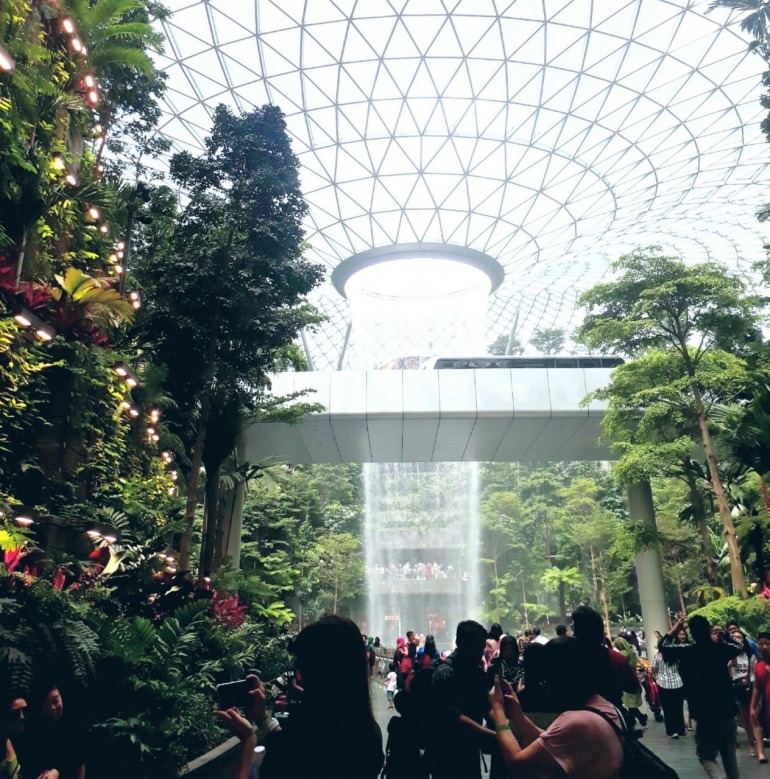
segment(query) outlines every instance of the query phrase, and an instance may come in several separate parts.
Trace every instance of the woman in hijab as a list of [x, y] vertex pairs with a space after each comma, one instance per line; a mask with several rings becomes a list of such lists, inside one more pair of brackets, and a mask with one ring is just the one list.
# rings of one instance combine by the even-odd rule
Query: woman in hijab
[[[628, 727], [632, 728], [637, 720], [643, 728], [647, 725], [647, 715], [643, 714], [640, 709], [643, 703], [641, 688], [638, 693], [623, 693], [623, 705], [628, 711]], [[633, 646], [624, 637], [620, 636], [614, 640], [614, 647], [618, 651], [625, 657], [635, 674], [638, 675], [638, 669], [639, 659]]]

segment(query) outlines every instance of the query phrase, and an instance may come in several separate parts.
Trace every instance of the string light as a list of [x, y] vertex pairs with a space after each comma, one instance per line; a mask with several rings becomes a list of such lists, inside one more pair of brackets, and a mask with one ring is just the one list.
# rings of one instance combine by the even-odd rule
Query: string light
[[92, 75], [89, 74], [85, 76], [84, 81], [86, 86], [90, 89], [94, 87], [95, 85], [95, 81]]
[[154, 408], [150, 410], [149, 414], [150, 418], [153, 423], [157, 423], [159, 421], [160, 415], [160, 411], [156, 408]]
[[71, 40], [71, 45], [73, 49], [77, 52], [82, 52], [83, 48], [81, 41], [78, 38], [74, 37]]
[[93, 206], [91, 206], [88, 210], [88, 214], [92, 219], [97, 220], [100, 218], [100, 213], [99, 209]]
[[118, 250], [122, 250], [125, 248], [125, 244], [124, 241], [119, 241], [117, 244], [117, 248]]
[[138, 408], [134, 407], [131, 407], [129, 411], [129, 415], [134, 418], [138, 417], [140, 413]]
[[122, 265], [118, 264], [115, 267], [115, 272], [119, 275], [123, 273], [123, 269]]
[[66, 177], [66, 180], [69, 185], [74, 186], [78, 184], [76, 176], [72, 173], [68, 173]]
[[65, 18], [62, 22], [62, 27], [67, 33], [72, 34], [76, 31], [73, 23], [71, 19]]
[[108, 226], [105, 224], [101, 224], [103, 225], [100, 225], [99, 229], [102, 234], [107, 234], [109, 230]]
[[62, 154], [57, 152], [53, 154], [52, 158], [52, 162], [54, 169], [59, 170], [65, 170], [65, 163]]
[[15, 61], [4, 47], [0, 46], [0, 70], [9, 71], [15, 68]]

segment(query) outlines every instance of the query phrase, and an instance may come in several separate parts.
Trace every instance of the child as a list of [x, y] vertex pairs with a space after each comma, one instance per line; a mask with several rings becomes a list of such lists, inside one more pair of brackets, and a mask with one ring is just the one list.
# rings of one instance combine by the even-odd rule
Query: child
[[397, 673], [392, 669], [387, 676], [386, 683], [388, 706], [388, 710], [393, 710], [394, 706], [393, 702], [398, 683], [398, 678]]

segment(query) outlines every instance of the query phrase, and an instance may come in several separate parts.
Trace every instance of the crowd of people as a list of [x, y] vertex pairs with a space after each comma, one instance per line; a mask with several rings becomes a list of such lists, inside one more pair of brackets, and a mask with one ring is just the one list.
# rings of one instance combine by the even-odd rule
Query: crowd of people
[[377, 580], [383, 581], [394, 580], [410, 580], [423, 581], [460, 579], [466, 582], [470, 577], [469, 572], [454, 567], [452, 563], [444, 564], [436, 562], [414, 562], [409, 561], [402, 563], [391, 562], [388, 566], [382, 565], [373, 567], [373, 577]]
[[[746, 731], [752, 755], [766, 764], [763, 742], [770, 722], [770, 633], [760, 633], [754, 641], [738, 624], [710, 625], [702, 615], [680, 620], [646, 649], [650, 660], [641, 657], [641, 639], [630, 630], [609, 640], [599, 613], [583, 605], [572, 613], [571, 636], [564, 625], [551, 640], [533, 630], [524, 635], [508, 634], [497, 624], [488, 630], [473, 620], [457, 625], [454, 651], [440, 653], [432, 636], [421, 637], [410, 631], [396, 643], [385, 681], [388, 703], [397, 713], [389, 721], [386, 748], [372, 709], [373, 669], [382, 652], [378, 639], [363, 637], [353, 621], [333, 614], [305, 627], [292, 644], [295, 663], [290, 685], [293, 705], [288, 721], [279, 722], [268, 710], [265, 686], [252, 675], [248, 707], [215, 712], [217, 716], [241, 741], [236, 779], [249, 779], [260, 778], [343, 775], [355, 779], [447, 779], [481, 779], [482, 765], [488, 765], [490, 778], [619, 779], [633, 754], [627, 748], [647, 725], [643, 698], [674, 741], [694, 731], [695, 751], [709, 779], [740, 779], [735, 747], [738, 720]], [[6, 757], [0, 764], [0, 779], [85, 779], [86, 760], [79, 728], [68, 718], [59, 687], [48, 683], [31, 698], [9, 695], [2, 715]]]

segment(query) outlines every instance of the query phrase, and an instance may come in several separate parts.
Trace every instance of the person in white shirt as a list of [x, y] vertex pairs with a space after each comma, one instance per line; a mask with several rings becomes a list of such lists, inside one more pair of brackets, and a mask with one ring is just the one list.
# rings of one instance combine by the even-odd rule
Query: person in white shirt
[[390, 671], [387, 676], [386, 681], [386, 685], [388, 705], [388, 709], [393, 709], [394, 707], [393, 701], [397, 687], [397, 675], [395, 671]]

